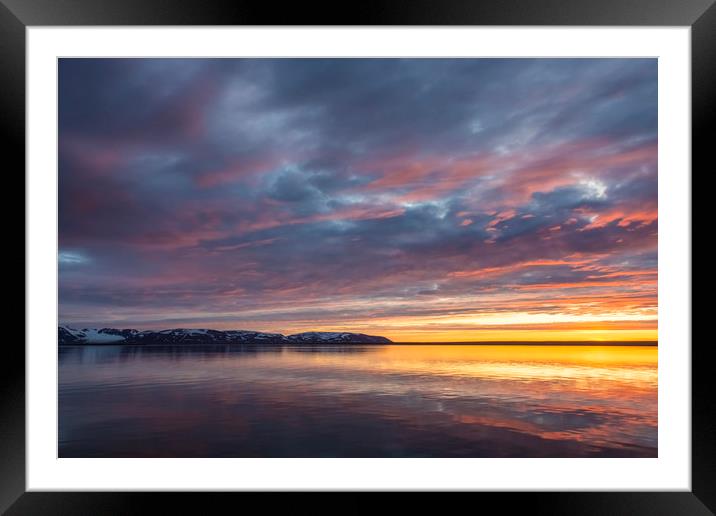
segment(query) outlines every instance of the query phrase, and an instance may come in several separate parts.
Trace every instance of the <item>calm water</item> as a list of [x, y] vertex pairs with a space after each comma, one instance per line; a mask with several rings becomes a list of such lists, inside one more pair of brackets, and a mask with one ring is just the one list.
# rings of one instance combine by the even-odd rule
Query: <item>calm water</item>
[[204, 347], [134, 347], [94, 346], [61, 348], [59, 356], [59, 456], [64, 457], [511, 457], [657, 456], [657, 348], [633, 347], [390, 345], [386, 346], [250, 348], [236, 346]]

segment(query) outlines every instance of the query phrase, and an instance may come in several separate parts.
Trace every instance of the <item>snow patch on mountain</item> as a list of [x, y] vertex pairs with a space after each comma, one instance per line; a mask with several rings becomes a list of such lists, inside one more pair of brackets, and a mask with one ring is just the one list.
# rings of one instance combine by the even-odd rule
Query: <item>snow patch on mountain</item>
[[75, 340], [90, 344], [104, 344], [123, 341], [127, 338], [123, 335], [114, 332], [110, 329], [75, 329], [65, 326], [60, 328], [60, 336], [62, 336], [63, 330], [72, 338], [69, 340]]

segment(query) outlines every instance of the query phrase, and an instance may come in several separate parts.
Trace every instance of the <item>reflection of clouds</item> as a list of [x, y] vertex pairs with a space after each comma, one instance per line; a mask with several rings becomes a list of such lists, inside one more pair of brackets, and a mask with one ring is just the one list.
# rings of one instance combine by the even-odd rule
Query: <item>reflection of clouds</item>
[[[457, 442], [467, 455], [492, 456], [484, 440], [501, 442], [504, 450], [523, 455], [656, 454], [656, 348], [613, 350], [614, 355], [632, 356], [631, 364], [622, 356], [609, 366], [605, 366], [607, 350], [591, 355], [603, 357], [594, 364], [563, 361], [560, 365], [535, 364], [514, 349], [511, 363], [486, 350], [482, 355], [471, 347], [459, 346], [445, 354], [439, 346], [367, 347], [364, 353], [335, 354], [284, 349], [279, 352], [255, 353], [208, 351], [172, 355], [169, 351], [125, 354], [116, 348], [80, 348], [76, 353], [85, 357], [62, 360], [60, 373], [61, 425], [75, 429], [61, 433], [67, 441], [88, 425], [116, 423], [121, 433], [139, 431], [158, 434], [179, 431], [221, 443], [229, 439], [227, 432], [234, 428], [239, 448], [252, 449], [257, 442], [274, 451], [268, 438], [255, 435], [260, 427], [271, 436], [301, 443], [313, 433], [325, 433], [329, 449], [337, 431], [347, 433], [339, 439], [348, 450], [352, 439], [362, 439], [357, 427], [392, 428], [406, 441], [402, 450], [419, 449], [423, 439], [431, 440], [430, 450], [443, 450], [444, 456], [461, 455], [448, 443]], [[373, 446], [396, 439], [385, 433]], [[445, 442], [431, 441], [439, 434]], [[282, 450], [293, 457], [297, 450]], [[311, 449], [319, 444], [303, 443]], [[515, 447], [524, 440], [525, 448]]]

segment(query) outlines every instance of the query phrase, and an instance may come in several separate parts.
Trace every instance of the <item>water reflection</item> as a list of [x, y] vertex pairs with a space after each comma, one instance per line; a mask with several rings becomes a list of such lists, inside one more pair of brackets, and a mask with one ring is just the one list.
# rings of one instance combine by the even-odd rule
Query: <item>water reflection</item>
[[60, 349], [59, 456], [172, 457], [511, 457], [657, 456], [657, 349], [649, 347], [505, 346], [357, 346], [267, 347], [233, 346], [155, 347], [97, 346]]

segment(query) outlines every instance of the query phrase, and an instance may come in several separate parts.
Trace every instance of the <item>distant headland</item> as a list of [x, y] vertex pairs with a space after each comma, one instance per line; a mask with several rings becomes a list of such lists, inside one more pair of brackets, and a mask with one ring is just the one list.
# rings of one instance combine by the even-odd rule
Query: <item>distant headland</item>
[[58, 326], [58, 345], [168, 345], [233, 344], [257, 344], [268, 345], [305, 344], [389, 344], [393, 342], [386, 337], [347, 332], [307, 332], [285, 336], [284, 334], [241, 330], [183, 329], [170, 329], [158, 331], [142, 331], [134, 329], [96, 328], [75, 329], [68, 326]]

